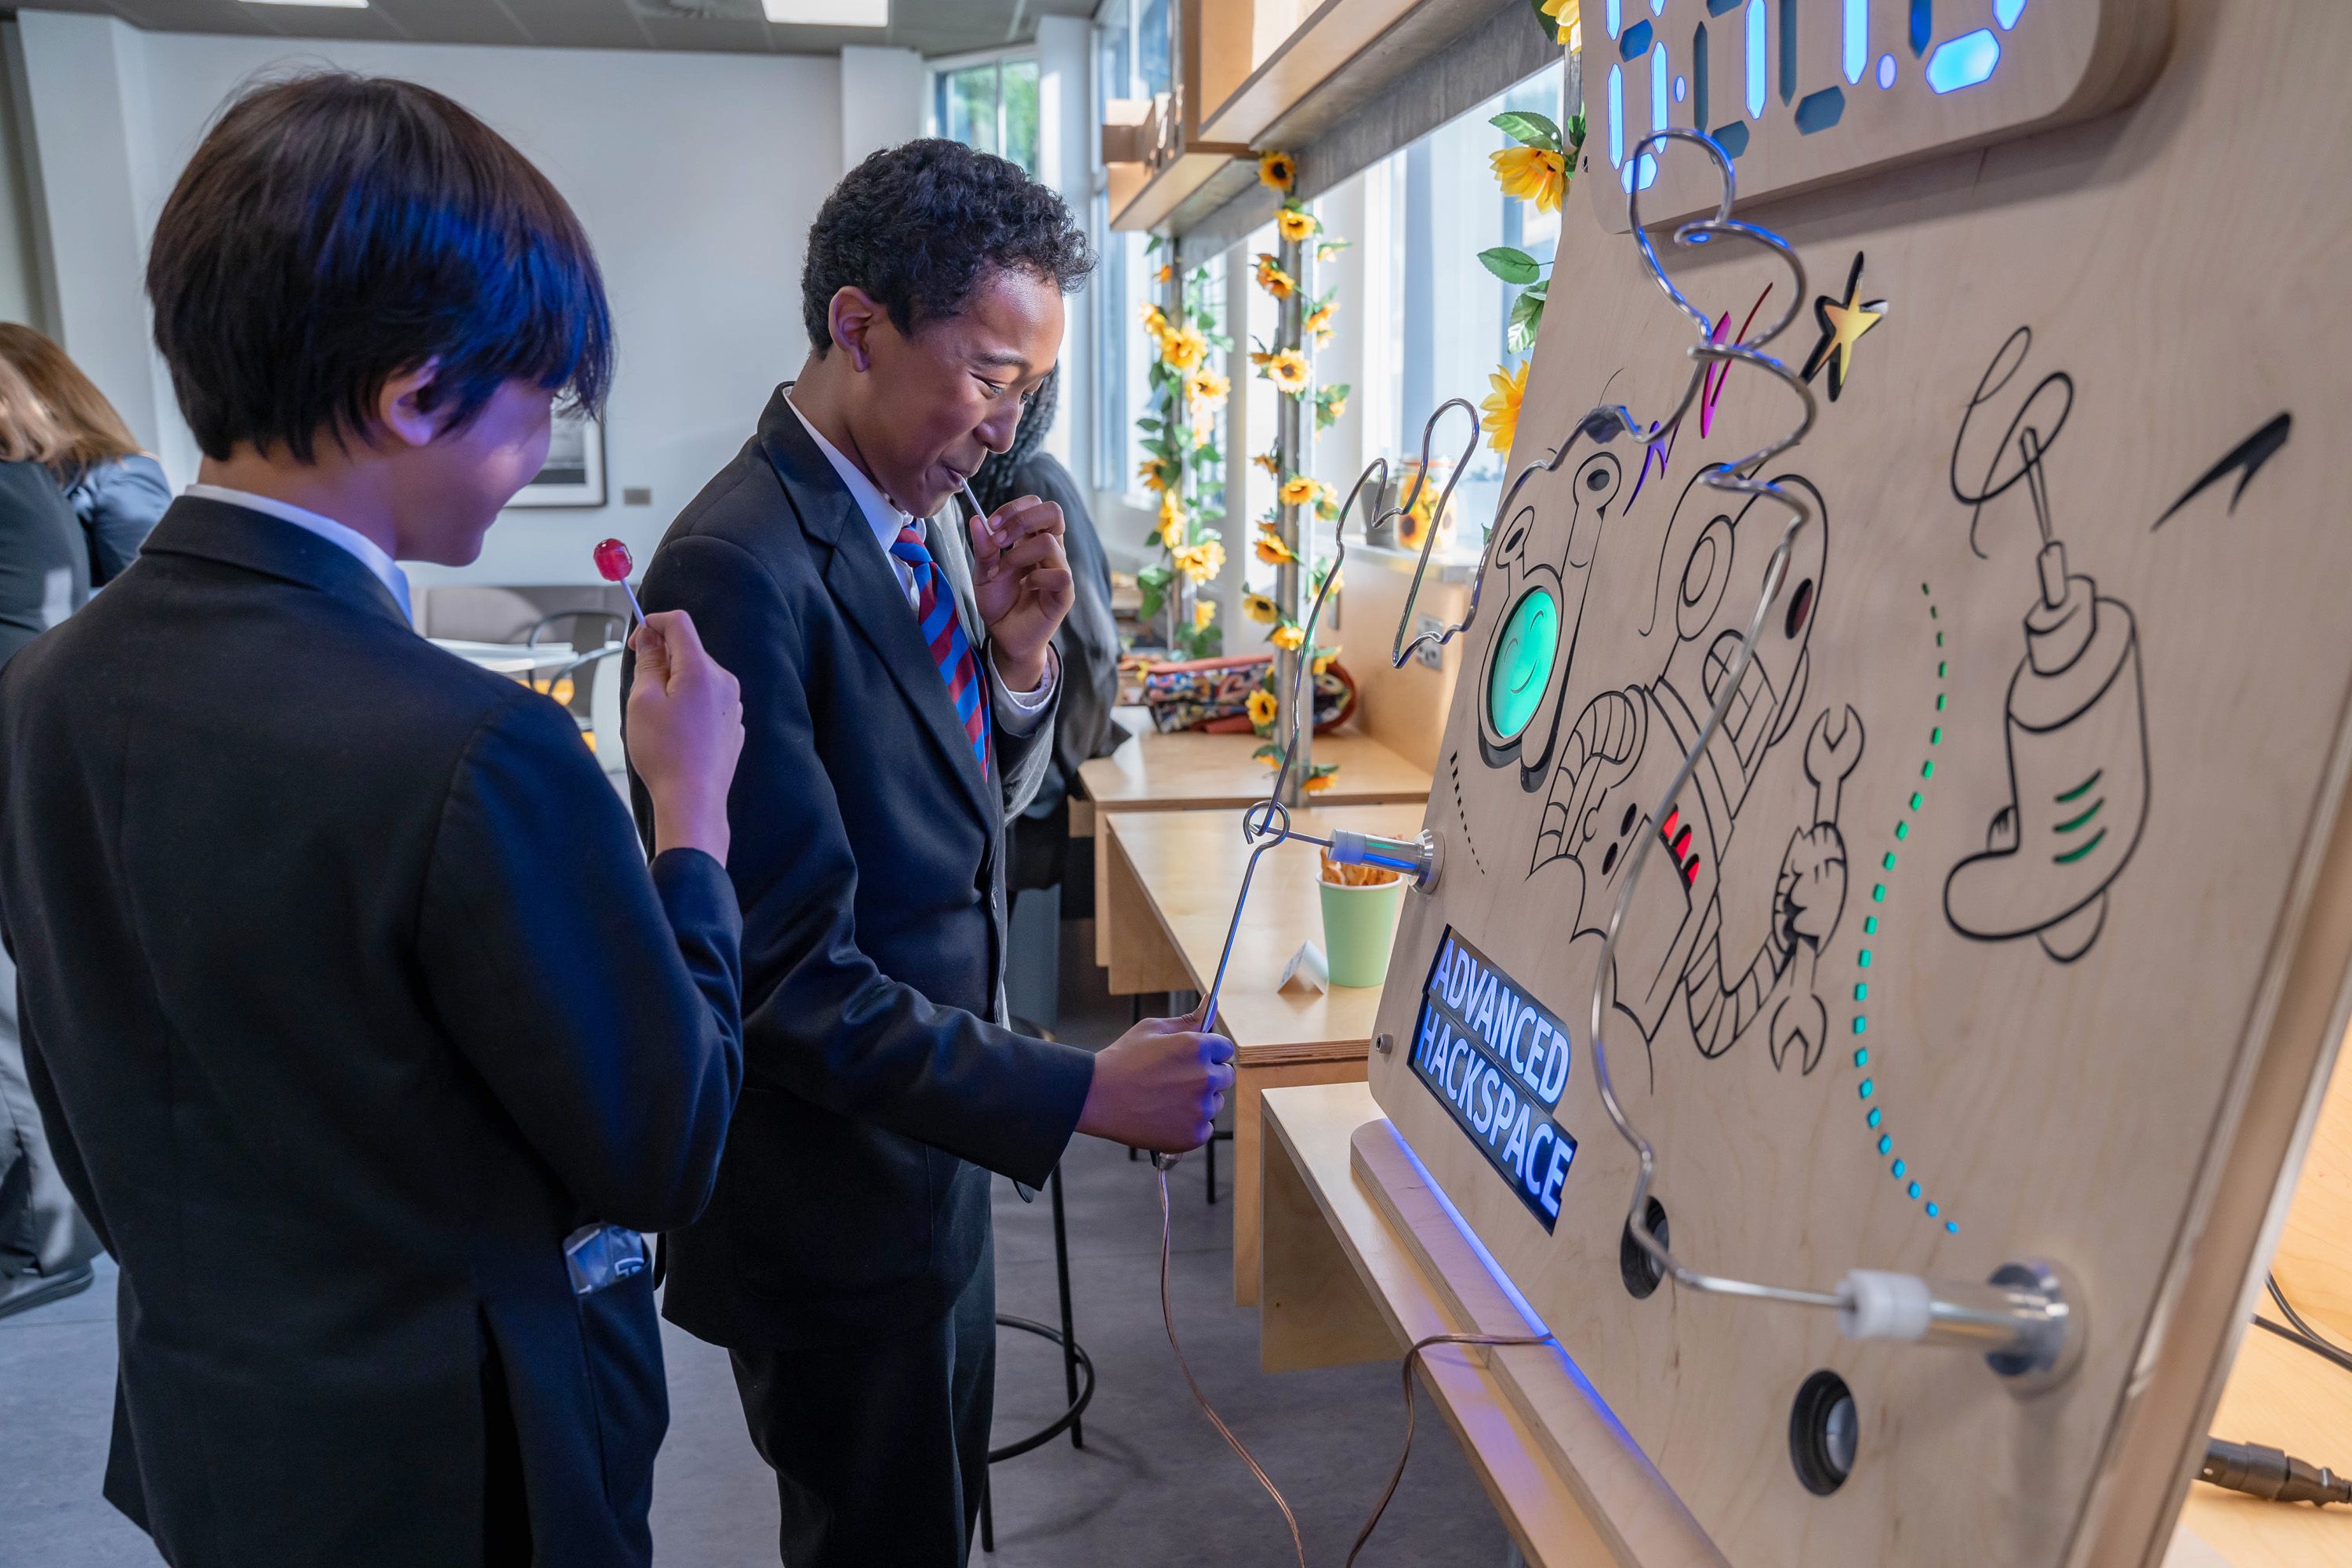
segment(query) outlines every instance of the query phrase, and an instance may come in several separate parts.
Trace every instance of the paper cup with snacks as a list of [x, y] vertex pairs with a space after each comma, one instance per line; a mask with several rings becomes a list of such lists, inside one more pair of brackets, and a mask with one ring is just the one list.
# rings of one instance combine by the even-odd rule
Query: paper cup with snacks
[[1405, 885], [1398, 871], [1368, 865], [1339, 865], [1325, 852], [1321, 857], [1320, 895], [1329, 979], [1335, 986], [1374, 987], [1383, 984]]

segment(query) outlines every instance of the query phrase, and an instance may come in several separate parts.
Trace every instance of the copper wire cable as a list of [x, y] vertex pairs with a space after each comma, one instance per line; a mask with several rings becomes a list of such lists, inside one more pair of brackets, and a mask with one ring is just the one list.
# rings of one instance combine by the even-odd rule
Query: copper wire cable
[[1222, 1437], [1241, 1458], [1280, 1510], [1287, 1526], [1299, 1568], [1307, 1568], [1307, 1559], [1299, 1529], [1293, 1510], [1268, 1474], [1216, 1412], [1202, 1390], [1180, 1346], [1174, 1327], [1171, 1292], [1171, 1205], [1165, 1168], [1156, 1171], [1162, 1223], [1160, 1269], [1160, 1297], [1167, 1336], [1178, 1366], [1197, 1404]]
[[[1162, 1226], [1160, 1267], [1160, 1290], [1166, 1334], [1179, 1369], [1198, 1405], [1226, 1444], [1239, 1457], [1279, 1510], [1287, 1526], [1298, 1568], [1307, 1568], [1307, 1561], [1295, 1512], [1267, 1472], [1213, 1408], [1196, 1379], [1181, 1350], [1174, 1327], [1171, 1290], [1171, 1212], [1165, 1169], [1156, 1172]], [[1556, 1335], [1499, 1335], [1477, 1333], [1443, 1332], [1423, 1337], [1411, 1344], [1400, 1363], [1407, 1423], [1400, 1456], [1381, 1495], [1350, 1547], [1345, 1564], [1352, 1568], [1400, 1485], [1410, 1458], [1416, 1418], [1413, 1363], [1428, 1349], [1442, 1344], [1490, 1347], [1528, 1346], [1556, 1343]]]
[[1426, 1336], [1413, 1342], [1402, 1359], [1401, 1369], [1406, 1416], [1405, 1435], [1400, 1456], [1385, 1487], [1351, 1546], [1346, 1561], [1347, 1568], [1351, 1568], [1372, 1534], [1403, 1477], [1412, 1448], [1417, 1410], [1413, 1375], [1414, 1362], [1429, 1348], [1442, 1344], [1496, 1347], [1538, 1345], [1556, 1342], [1556, 1336], [1549, 1332], [1539, 1335], [1500, 1335], [1444, 1332]]

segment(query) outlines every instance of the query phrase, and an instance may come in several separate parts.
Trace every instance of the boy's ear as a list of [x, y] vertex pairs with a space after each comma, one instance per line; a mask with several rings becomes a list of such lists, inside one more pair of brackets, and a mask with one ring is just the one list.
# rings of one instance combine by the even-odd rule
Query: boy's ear
[[438, 361], [433, 360], [389, 377], [379, 389], [374, 411], [376, 426], [385, 436], [399, 445], [420, 447], [429, 444], [441, 433], [446, 416], [436, 383]]
[[828, 308], [830, 330], [835, 343], [848, 354], [853, 368], [862, 373], [871, 368], [872, 357], [867, 337], [884, 317], [883, 308], [862, 290], [853, 286], [843, 286], [833, 296]]

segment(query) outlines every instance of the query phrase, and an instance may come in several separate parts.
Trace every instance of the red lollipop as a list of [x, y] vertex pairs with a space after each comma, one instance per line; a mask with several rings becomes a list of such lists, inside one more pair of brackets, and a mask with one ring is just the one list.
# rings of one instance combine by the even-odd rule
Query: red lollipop
[[633, 566], [632, 556], [626, 545], [616, 538], [607, 538], [594, 547], [593, 559], [598, 571], [605, 580], [619, 584], [624, 589], [640, 623], [645, 619], [645, 615], [628, 581]]

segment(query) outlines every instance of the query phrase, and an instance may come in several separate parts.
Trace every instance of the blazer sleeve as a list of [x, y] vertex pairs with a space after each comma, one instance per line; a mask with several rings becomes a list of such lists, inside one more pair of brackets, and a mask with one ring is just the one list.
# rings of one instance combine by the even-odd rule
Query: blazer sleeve
[[[1016, 1034], [960, 1009], [935, 1005], [919, 991], [885, 973], [857, 945], [855, 909], [859, 870], [833, 785], [818, 751], [797, 626], [784, 593], [763, 565], [738, 545], [705, 535], [688, 535], [665, 543], [641, 589], [648, 606], [689, 611], [707, 651], [741, 682], [747, 737], [731, 795], [730, 870], [744, 915], [746, 1070], [751, 1081], [920, 1141], [1034, 1186], [1045, 1184], [1073, 1132], [1093, 1078], [1090, 1052]], [[641, 831], [651, 831], [642, 787], [635, 789]]]
[[740, 917], [722, 868], [700, 850], [670, 850], [646, 867], [624, 808], [565, 712], [546, 699], [518, 694], [478, 729], [453, 776], [427, 869], [419, 939], [422, 974], [446, 1027], [531, 1145], [596, 1218], [648, 1232], [691, 1223], [709, 1196], [741, 1078]]

